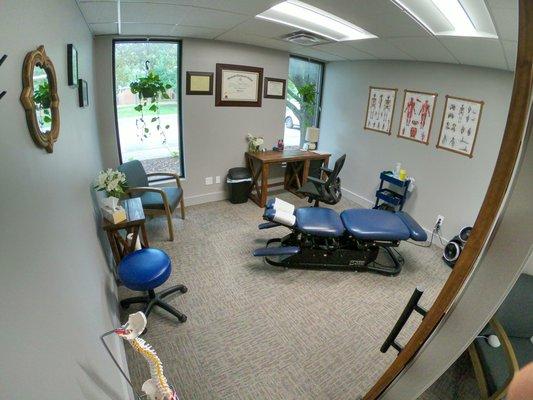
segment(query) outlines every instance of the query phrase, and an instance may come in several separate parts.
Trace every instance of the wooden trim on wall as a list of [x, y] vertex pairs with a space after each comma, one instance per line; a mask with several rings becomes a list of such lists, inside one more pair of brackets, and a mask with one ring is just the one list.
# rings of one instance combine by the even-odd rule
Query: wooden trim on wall
[[533, 89], [533, 24], [527, 22], [533, 21], [533, 3], [529, 0], [519, 0], [519, 27], [518, 50], [513, 91], [504, 135], [495, 168], [489, 185], [490, 189], [486, 194], [469, 239], [456, 264], [439, 295], [418, 328], [398, 356], [370, 390], [364, 396], [364, 400], [377, 400], [381, 395], [413, 358], [436, 328], [455, 299], [473, 268], [490, 234], [510, 184], [521, 147], [524, 141], [525, 130]]

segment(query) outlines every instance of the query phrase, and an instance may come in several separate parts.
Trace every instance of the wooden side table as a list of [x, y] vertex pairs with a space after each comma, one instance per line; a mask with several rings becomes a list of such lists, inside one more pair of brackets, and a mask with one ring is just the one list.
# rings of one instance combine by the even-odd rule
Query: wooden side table
[[[127, 218], [126, 220], [116, 224], [114, 224], [104, 219], [102, 221], [102, 229], [106, 232], [108, 240], [110, 244], [116, 265], [118, 265], [124, 256], [134, 251], [137, 238], [140, 238], [142, 248], [149, 247], [145, 226], [145, 216], [140, 198], [132, 198], [121, 201], [120, 204], [125, 209]], [[132, 240], [128, 243], [126, 239], [129, 233], [133, 234]]]

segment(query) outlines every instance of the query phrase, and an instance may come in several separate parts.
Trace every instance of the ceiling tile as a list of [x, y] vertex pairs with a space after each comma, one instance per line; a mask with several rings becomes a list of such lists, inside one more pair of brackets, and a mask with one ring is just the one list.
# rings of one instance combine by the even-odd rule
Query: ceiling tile
[[89, 27], [91, 31], [94, 35], [99, 35], [118, 34], [118, 23], [98, 23], [94, 24], [89, 24]]
[[501, 40], [518, 41], [518, 10], [508, 9], [504, 9], [494, 8], [492, 12], [495, 22]]
[[181, 20], [180, 24], [190, 26], [206, 27], [216, 29], [230, 29], [250, 18], [247, 16], [234, 14], [229, 12], [211, 10], [192, 7], [188, 7], [186, 14]]
[[194, 0], [194, 5], [198, 7], [203, 7], [218, 10], [229, 11], [234, 13], [247, 15], [250, 16], [254, 16], [268, 9], [274, 5], [280, 2], [280, 0]]
[[389, 0], [337, 0], [333, 1], [329, 0], [305, 0], [305, 2], [353, 23], [353, 18], [357, 18], [388, 13], [394, 13], [400, 10]]
[[176, 5], [166, 4], [144, 3], [133, 2], [126, 3], [121, 0], [121, 22], [131, 22], [151, 24], [178, 24], [189, 10], [189, 7]]
[[450, 50], [461, 64], [480, 66], [502, 69], [508, 69], [503, 50], [502, 45], [499, 40], [495, 39], [477, 38], [457, 38], [441, 38], [442, 43]]
[[515, 69], [516, 62], [517, 56], [517, 46], [518, 48], [517, 42], [506, 41], [502, 41], [509, 68], [509, 70], [514, 71]]
[[312, 47], [307, 47], [291, 44], [289, 50], [291, 54], [301, 55], [301, 56], [313, 58], [324, 61], [345, 61], [346, 59], [331, 53], [318, 50], [316, 50]]
[[505, 8], [518, 9], [518, 0], [487, 0], [487, 5], [491, 8]]
[[166, 24], [158, 24], [136, 23], [121, 23], [121, 35], [131, 35], [154, 36], [170, 36], [174, 29], [174, 25]]
[[98, 23], [117, 22], [118, 18], [117, 7], [117, 3], [113, 1], [100, 1], [96, 2], [94, 1], [92, 2], [81, 2], [79, 5], [85, 19], [89, 23]]
[[199, 27], [194, 27], [178, 25], [174, 29], [171, 36], [186, 37], [190, 37], [208, 39], [214, 39], [225, 31], [221, 29], [214, 29]]
[[389, 60], [413, 60], [413, 58], [400, 50], [386, 40], [377, 38], [375, 39], [369, 39], [346, 42], [345, 43], [355, 48], [368, 53], [380, 59]]
[[389, 42], [416, 60], [421, 61], [435, 62], [452, 63], [457, 63], [457, 61], [444, 46], [440, 44], [438, 40], [432, 37], [424, 38], [416, 38], [394, 38], [388, 39]]
[[284, 35], [288, 34], [297, 30], [297, 28], [281, 24], [258, 19], [253, 18], [243, 23], [238, 25], [230, 31], [242, 34], [251, 34], [268, 38], [278, 38]]
[[431, 37], [431, 35], [427, 32], [409, 16], [399, 10], [396, 12], [370, 16], [363, 18], [358, 25], [381, 38], [402, 37]]
[[278, 40], [274, 40], [251, 34], [243, 35], [241, 33], [230, 31], [223, 34], [217, 37], [217, 40], [232, 42], [242, 43], [262, 47], [266, 47], [289, 52], [291, 46], [289, 43]]
[[318, 50], [326, 52], [337, 56], [345, 59], [354, 60], [364, 60], [375, 59], [375, 57], [367, 53], [361, 51], [349, 46], [348, 44], [339, 42], [335, 43], [331, 43], [314, 46], [311, 48]]

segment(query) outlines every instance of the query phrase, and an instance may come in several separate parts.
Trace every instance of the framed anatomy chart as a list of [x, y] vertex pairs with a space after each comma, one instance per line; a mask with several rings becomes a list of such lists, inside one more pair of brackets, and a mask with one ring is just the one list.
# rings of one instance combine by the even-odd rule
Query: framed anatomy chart
[[432, 125], [437, 94], [417, 91], [405, 90], [400, 124], [398, 133], [398, 137], [415, 141], [428, 145]]
[[370, 86], [369, 89], [369, 93], [365, 123], [364, 129], [385, 133], [391, 135], [391, 128], [394, 112], [397, 89], [374, 87]]
[[467, 156], [472, 158], [475, 143], [484, 103], [485, 102], [450, 96], [446, 95], [446, 101], [438, 142], [436, 147]]
[[216, 64], [216, 79], [215, 106], [237, 106], [260, 107], [262, 102], [261, 93], [263, 78], [263, 68], [228, 64]]

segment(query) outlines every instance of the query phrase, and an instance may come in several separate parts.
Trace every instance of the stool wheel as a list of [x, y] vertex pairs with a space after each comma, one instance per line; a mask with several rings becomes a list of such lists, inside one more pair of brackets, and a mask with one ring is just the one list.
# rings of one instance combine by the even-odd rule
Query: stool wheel
[[179, 317], [178, 316], [178, 320], [182, 323], [186, 322], [187, 320], [187, 316], [183, 315]]
[[189, 289], [185, 286], [184, 286], [180, 289], [181, 293], [186, 293], [188, 290]]

